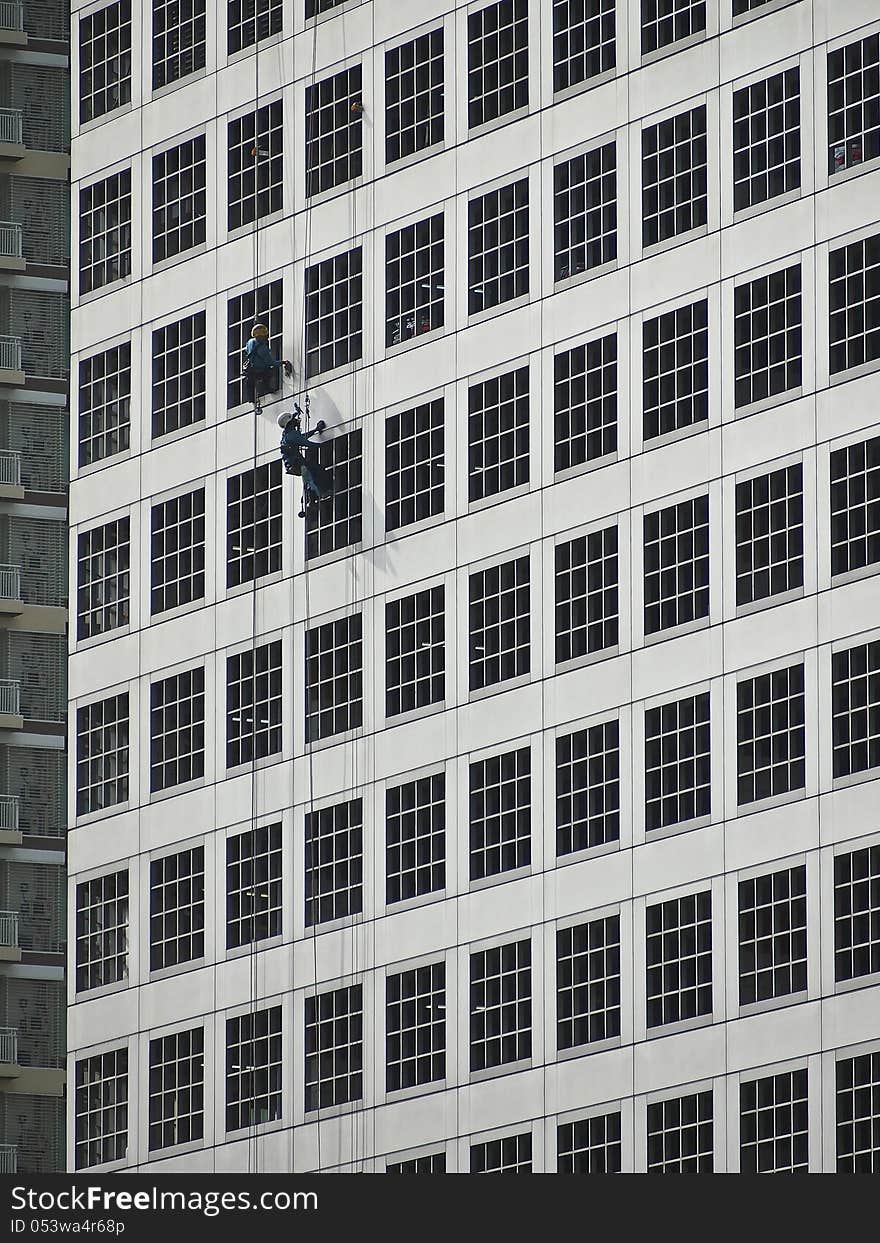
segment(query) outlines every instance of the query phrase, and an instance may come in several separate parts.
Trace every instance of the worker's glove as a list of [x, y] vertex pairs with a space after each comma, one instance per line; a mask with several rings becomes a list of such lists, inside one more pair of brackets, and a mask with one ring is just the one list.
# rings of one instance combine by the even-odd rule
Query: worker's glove
[[285, 359], [283, 362], [284, 373], [286, 377], [292, 376], [293, 372], [293, 368], [291, 362]]
[[315, 429], [318, 433], [322, 433], [326, 427], [326, 422], [320, 419], [317, 424]]

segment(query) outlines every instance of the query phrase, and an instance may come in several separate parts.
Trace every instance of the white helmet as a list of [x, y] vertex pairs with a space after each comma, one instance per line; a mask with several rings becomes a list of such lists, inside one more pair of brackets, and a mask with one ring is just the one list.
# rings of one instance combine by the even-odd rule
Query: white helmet
[[277, 419], [278, 426], [282, 427], [286, 427], [293, 417], [290, 412], [282, 412]]

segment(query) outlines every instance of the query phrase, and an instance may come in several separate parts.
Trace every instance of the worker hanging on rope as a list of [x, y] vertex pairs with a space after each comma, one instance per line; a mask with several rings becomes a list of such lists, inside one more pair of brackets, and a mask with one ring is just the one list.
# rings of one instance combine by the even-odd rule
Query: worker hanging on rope
[[292, 364], [288, 361], [275, 358], [268, 345], [269, 331], [267, 326], [261, 323], [255, 323], [245, 349], [246, 356], [243, 366], [243, 372], [247, 397], [253, 404], [257, 415], [261, 414], [261, 398], [269, 393], [276, 391], [274, 384], [274, 374], [283, 370], [285, 375], [289, 377], [292, 373]]
[[308, 457], [304, 451], [312, 447], [312, 439], [326, 428], [324, 421], [319, 421], [311, 431], [302, 432], [303, 412], [297, 403], [294, 414], [287, 412], [279, 415], [277, 422], [283, 429], [280, 448], [286, 473], [301, 476], [304, 485], [300, 517], [304, 517], [310, 497], [317, 501], [329, 495], [333, 489], [332, 475], [316, 461], [312, 453]]

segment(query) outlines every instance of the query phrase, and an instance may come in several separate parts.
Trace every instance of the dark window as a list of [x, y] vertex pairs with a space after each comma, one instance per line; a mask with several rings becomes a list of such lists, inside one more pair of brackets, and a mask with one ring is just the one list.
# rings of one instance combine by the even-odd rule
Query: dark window
[[528, 555], [473, 573], [469, 576], [469, 687], [472, 692], [528, 673], [530, 668], [530, 563]]
[[880, 233], [829, 252], [829, 297], [830, 317], [829, 330], [830, 370], [832, 375], [880, 359]]
[[80, 18], [80, 123], [85, 124], [131, 102], [132, 43], [131, 38], [131, 0], [119, 0]]
[[472, 315], [529, 293], [529, 207], [528, 178], [524, 179], [470, 200], [468, 204], [468, 314]]
[[615, 142], [605, 145], [554, 166], [554, 249], [555, 279], [559, 281], [613, 261], [617, 256], [617, 199]]
[[204, 1134], [204, 1027], [199, 1027], [151, 1040], [149, 1044], [149, 1121], [148, 1144], [150, 1151], [202, 1139]]
[[616, 63], [615, 30], [615, 0], [553, 0], [553, 88], [557, 93], [613, 69]]
[[739, 211], [799, 188], [801, 183], [800, 89], [798, 68], [793, 68], [733, 93], [733, 172], [734, 210]]
[[433, 146], [444, 140], [444, 32], [442, 27], [386, 52], [385, 57], [385, 156], [387, 164]]
[[156, 615], [204, 598], [205, 590], [205, 489], [201, 488], [154, 505], [151, 510], [151, 615]]
[[713, 1173], [713, 1095], [711, 1089], [688, 1096], [647, 1104], [647, 1169], [649, 1173]]
[[226, 659], [226, 766], [231, 768], [280, 753], [282, 746], [282, 644], [278, 641], [248, 649]]
[[558, 354], [554, 357], [554, 430], [555, 470], [559, 472], [616, 453], [618, 432], [617, 393], [617, 335], [612, 333], [588, 343]]
[[643, 322], [643, 435], [645, 441], [704, 422], [709, 417], [709, 354], [708, 301], [703, 300]]
[[306, 354], [306, 374], [310, 378], [358, 360], [362, 357], [362, 320], [363, 306], [362, 249], [359, 247], [306, 268], [305, 280]]
[[680, 824], [711, 815], [710, 698], [708, 692], [662, 705], [645, 711], [645, 826], [648, 831]]
[[880, 641], [876, 641], [832, 653], [832, 737], [834, 778], [845, 777], [880, 766]]
[[79, 467], [85, 467], [129, 448], [130, 430], [131, 354], [130, 343], [126, 343], [83, 360], [79, 364], [78, 406], [79, 446]]
[[227, 9], [227, 52], [230, 57], [244, 48], [254, 46], [259, 40], [280, 32], [283, 26], [283, 0], [228, 0]]
[[529, 82], [528, 45], [528, 0], [501, 0], [468, 14], [468, 124], [471, 129], [527, 106]]
[[737, 686], [737, 745], [738, 805], [743, 806], [753, 802], [803, 789], [805, 784], [805, 734], [804, 667], [800, 664], [741, 681]]
[[646, 907], [646, 1020], [648, 1029], [712, 1014], [712, 892], [708, 890]]
[[126, 802], [129, 797], [129, 767], [130, 753], [129, 724], [129, 697], [128, 692], [83, 706], [77, 710], [76, 756], [76, 812], [81, 816]]
[[[283, 320], [283, 283], [280, 279], [230, 299], [227, 304], [227, 407], [231, 409], [245, 402], [245, 384], [242, 372], [246, 346], [254, 323], [264, 323], [269, 329], [268, 347], [275, 357], [280, 357], [282, 346]], [[268, 379], [268, 386], [263, 392], [277, 392], [280, 387], [280, 376], [274, 373]]]
[[560, 1124], [557, 1129], [557, 1174], [609, 1174], [621, 1172], [621, 1118], [620, 1111], [605, 1115], [599, 1115], [566, 1124]]
[[363, 910], [363, 800], [359, 798], [307, 813], [305, 817], [305, 926], [309, 927], [358, 914]]
[[202, 666], [150, 684], [150, 788], [153, 794], [204, 776], [205, 742], [205, 673]]
[[127, 169], [81, 189], [79, 200], [79, 288], [82, 296], [130, 275], [132, 237], [131, 170]]
[[205, 854], [203, 846], [152, 860], [150, 864], [150, 970], [154, 971], [201, 959], [205, 952]]
[[386, 1091], [391, 1092], [446, 1079], [446, 1008], [445, 963], [441, 961], [395, 974], [389, 974], [386, 980]]
[[744, 1174], [763, 1173], [808, 1172], [808, 1100], [807, 1069], [801, 1069], [740, 1084], [740, 1172]]
[[704, 31], [706, 26], [706, 0], [641, 0], [641, 51], [644, 56]]
[[880, 563], [880, 436], [870, 440], [853, 444], [832, 452], [830, 458], [831, 529], [831, 568], [833, 577]]
[[305, 1112], [362, 1099], [363, 1093], [363, 987], [359, 984], [305, 997]]
[[130, 600], [130, 519], [126, 517], [80, 533], [77, 542], [77, 636], [80, 642], [128, 625]]
[[226, 949], [233, 949], [279, 935], [282, 930], [282, 829], [280, 823], [255, 828], [228, 838], [226, 846]]
[[228, 227], [231, 231], [282, 209], [284, 173], [282, 101], [278, 100], [228, 123]]
[[620, 974], [620, 920], [618, 914], [593, 920], [583, 924], [558, 930], [556, 935], [557, 1049], [564, 1050], [620, 1036], [621, 979]]
[[739, 607], [803, 587], [803, 468], [799, 463], [737, 484], [736, 489], [736, 602]]
[[532, 1136], [529, 1132], [472, 1145], [470, 1151], [470, 1174], [532, 1173]]
[[531, 753], [528, 747], [471, 763], [469, 769], [469, 836], [470, 880], [477, 881], [528, 865], [531, 860]]
[[152, 437], [157, 438], [206, 419], [206, 313], [202, 311], [156, 330], [152, 333]]
[[768, 0], [733, 0], [733, 15], [735, 18], [746, 14], [768, 2]]
[[880, 1173], [880, 1050], [849, 1058], [842, 1058], [836, 1062], [836, 1137], [837, 1171], [841, 1173]]
[[472, 1073], [530, 1058], [532, 1049], [531, 1014], [531, 941], [525, 939], [470, 954], [470, 1069]]
[[75, 1166], [77, 1170], [124, 1159], [127, 1153], [128, 1129], [128, 1049], [122, 1048], [77, 1061], [74, 1104], [75, 1134]]
[[354, 429], [346, 434], [337, 434], [307, 451], [332, 477], [332, 490], [329, 495], [319, 499], [313, 498], [306, 508], [305, 529], [306, 560], [344, 549], [360, 542], [362, 538], [363, 437], [361, 429]]
[[282, 567], [282, 535], [283, 525], [281, 463], [276, 461], [227, 478], [227, 588], [233, 588], [279, 571]]
[[386, 900], [388, 904], [443, 890], [445, 886], [445, 775], [442, 771], [386, 789]]
[[843, 169], [857, 166], [880, 155], [880, 35], [875, 34], [829, 53], [827, 62], [829, 171], [833, 174]]
[[644, 632], [649, 635], [692, 622], [709, 616], [709, 497], [705, 495], [644, 515]]
[[397, 1162], [387, 1163], [385, 1169], [386, 1174], [446, 1174], [446, 1152], [436, 1152], [418, 1157], [404, 1160]]
[[363, 708], [363, 661], [362, 614], [356, 613], [339, 620], [314, 627], [306, 632], [305, 652], [306, 664], [306, 743], [361, 727]]
[[439, 213], [431, 217], [387, 235], [385, 269], [386, 291], [386, 348], [444, 326], [445, 263], [444, 258], [444, 215]]
[[117, 983], [128, 978], [129, 880], [128, 870], [122, 870], [80, 883], [76, 888], [76, 991], [80, 992]]
[[618, 594], [618, 531], [615, 525], [568, 542], [557, 544], [555, 551], [555, 654], [557, 664], [616, 647], [618, 640], [619, 607]]
[[643, 246], [647, 247], [707, 224], [707, 151], [706, 106], [702, 106], [646, 128], [642, 135], [642, 190]]
[[734, 293], [735, 401], [737, 409], [802, 386], [802, 318], [801, 267], [799, 263], [737, 287]]
[[362, 175], [362, 73], [361, 66], [357, 65], [305, 88], [305, 129], [306, 195], [311, 196], [333, 188]]
[[153, 40], [152, 44], [153, 90], [159, 89], [205, 67], [206, 59], [206, 11], [205, 0], [153, 0]]
[[875, 974], [880, 970], [880, 846], [875, 846], [836, 855], [834, 859], [834, 938], [835, 982], [841, 982]]
[[619, 840], [620, 804], [620, 773], [619, 726], [617, 718], [559, 737], [556, 742], [556, 851], [558, 857]]
[[444, 701], [445, 694], [445, 594], [443, 585], [439, 585], [386, 604], [385, 617], [386, 647], [386, 717], [391, 717]]
[[739, 882], [739, 1000], [741, 1006], [802, 992], [807, 989], [807, 920], [806, 867], [799, 866]]
[[201, 135], [178, 146], [154, 155], [152, 164], [153, 207], [152, 211], [153, 263], [158, 263], [205, 243], [207, 212], [207, 165], [205, 136]]
[[442, 514], [444, 507], [444, 398], [438, 399], [391, 416], [386, 421], [385, 469], [386, 531], [391, 531]]
[[282, 1119], [282, 1008], [277, 1006], [244, 1014], [226, 1020], [226, 1131], [230, 1132]]
[[529, 367], [525, 366], [470, 386], [468, 392], [468, 466], [469, 502], [475, 502], [527, 483], [529, 479]]

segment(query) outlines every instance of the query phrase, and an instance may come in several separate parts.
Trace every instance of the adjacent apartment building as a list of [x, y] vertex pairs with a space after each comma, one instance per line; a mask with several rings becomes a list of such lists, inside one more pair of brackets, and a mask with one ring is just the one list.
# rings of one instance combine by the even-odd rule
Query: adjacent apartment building
[[[216, 1171], [511, 1172], [880, 1170], [880, 14], [875, 0], [119, 0], [75, 2], [73, 29], [73, 424], [71, 510], [68, 1163], [74, 1168]], [[300, 480], [281, 471], [276, 415], [307, 395], [335, 492], [299, 517]], [[255, 418], [242, 390], [241, 352], [256, 319], [294, 370]]]
[[70, 212], [69, 7], [66, 0], [16, 0], [0, 3], [0, 1172], [47, 1173], [65, 1167], [66, 992], [64, 986], [66, 903], [67, 544]]

